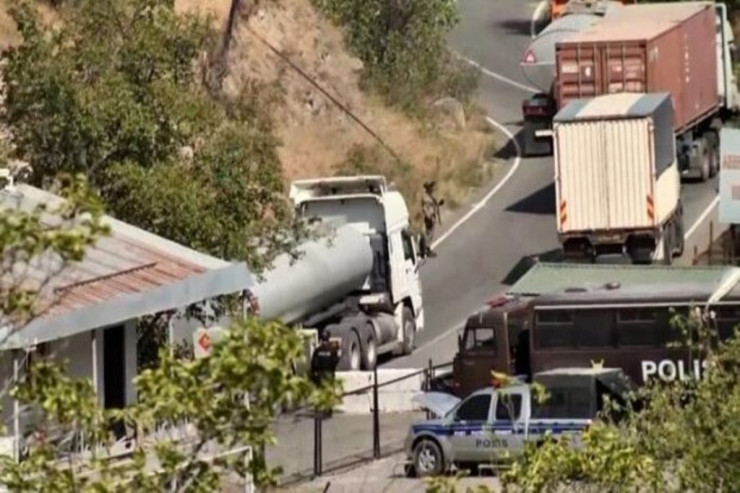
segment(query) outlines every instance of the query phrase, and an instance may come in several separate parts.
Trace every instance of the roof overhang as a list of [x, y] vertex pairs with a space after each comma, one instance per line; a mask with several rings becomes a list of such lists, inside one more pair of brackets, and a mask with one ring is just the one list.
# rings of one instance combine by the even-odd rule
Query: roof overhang
[[95, 329], [118, 324], [146, 315], [179, 308], [219, 296], [239, 292], [248, 288], [253, 284], [253, 278], [245, 263], [234, 263], [227, 266], [209, 270], [203, 273], [145, 291], [117, 297], [106, 302], [85, 307], [55, 316], [37, 318], [21, 329], [11, 334], [8, 327], [0, 328], [0, 350], [19, 349], [41, 343], [68, 337]]

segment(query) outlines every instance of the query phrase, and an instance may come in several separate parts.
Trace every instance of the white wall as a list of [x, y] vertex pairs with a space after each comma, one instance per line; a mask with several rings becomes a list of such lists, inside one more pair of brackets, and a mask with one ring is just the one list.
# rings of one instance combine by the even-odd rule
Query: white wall
[[[414, 396], [422, 394], [422, 386], [424, 379], [423, 373], [382, 387], [378, 388], [378, 407], [380, 412], [403, 412], [420, 410], [410, 401]], [[373, 394], [371, 389], [359, 395], [352, 395], [344, 398], [342, 404], [338, 407], [338, 411], [350, 414], [370, 414], [373, 410]], [[337, 377], [342, 380], [345, 393], [367, 387], [373, 384], [373, 372], [362, 371], [364, 372], [337, 372]], [[378, 369], [378, 380], [380, 384], [411, 375], [419, 371], [419, 369]]]
[[[85, 332], [71, 337], [50, 342], [47, 347], [47, 355], [60, 362], [65, 361], [68, 369], [69, 375], [75, 378], [82, 378], [93, 379], [92, 332]], [[13, 370], [12, 351], [0, 352], [0, 393], [0, 416], [9, 436], [13, 436], [13, 401], [7, 394], [7, 388], [12, 385]], [[124, 344], [126, 371], [126, 404], [133, 404], [136, 400], [136, 391], [133, 381], [137, 373], [137, 344], [136, 321], [132, 320], [124, 323]], [[104, 389], [103, 329], [96, 330], [98, 398], [101, 405], [103, 401]], [[4, 452], [7, 447], [7, 442], [0, 435], [0, 454]], [[21, 433], [27, 422], [27, 419], [21, 419]]]

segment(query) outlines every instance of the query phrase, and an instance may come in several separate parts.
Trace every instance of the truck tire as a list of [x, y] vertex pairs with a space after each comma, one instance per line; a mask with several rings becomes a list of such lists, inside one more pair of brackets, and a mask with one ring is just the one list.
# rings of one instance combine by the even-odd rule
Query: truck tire
[[415, 445], [413, 451], [413, 467], [416, 476], [420, 478], [440, 475], [444, 470], [444, 459], [442, 451], [439, 445], [433, 439], [424, 438]]
[[680, 203], [675, 217], [675, 229], [676, 233], [675, 250], [675, 256], [680, 257], [683, 255], [685, 247], [685, 235], [684, 220], [682, 206]]
[[707, 181], [710, 175], [711, 157], [711, 152], [707, 142], [706, 138], [704, 138], [697, 142], [697, 153], [699, 158], [700, 174], [699, 178], [702, 183]]
[[675, 215], [664, 228], [662, 240], [663, 252], [663, 256], [662, 263], [666, 265], [672, 265], [676, 232], [675, 221]]
[[416, 328], [414, 316], [410, 308], [404, 306], [402, 314], [402, 324], [403, 336], [402, 353], [405, 355], [411, 355], [414, 349]]
[[341, 357], [338, 366], [338, 370], [343, 371], [359, 371], [361, 368], [361, 352], [360, 341], [357, 333], [353, 328], [345, 332], [342, 336], [343, 344]]
[[704, 135], [705, 147], [709, 155], [709, 170], [708, 177], [712, 178], [717, 175], [719, 168], [719, 163], [720, 159], [719, 152], [719, 138], [717, 132], [713, 131], [709, 131]]
[[375, 332], [369, 324], [362, 333], [362, 368], [367, 371], [371, 371], [374, 370], [377, 364], [377, 344]]

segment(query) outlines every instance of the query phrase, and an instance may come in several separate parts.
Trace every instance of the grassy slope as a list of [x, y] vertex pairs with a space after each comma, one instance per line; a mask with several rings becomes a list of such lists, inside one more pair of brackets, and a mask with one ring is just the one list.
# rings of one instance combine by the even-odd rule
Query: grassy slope
[[[413, 215], [417, 216], [421, 181], [435, 177], [440, 183], [440, 194], [453, 204], [464, 200], [472, 187], [489, 176], [495, 166], [490, 161], [495, 136], [480, 115], [468, 115], [465, 129], [458, 129], [447, 116], [424, 125], [386, 107], [379, 101], [360, 90], [358, 81], [361, 62], [347, 53], [343, 46], [342, 32], [317, 13], [309, 0], [281, 0], [261, 9], [246, 23], [242, 20], [237, 28], [230, 58], [230, 74], [225, 87], [233, 89], [250, 80], [272, 83], [283, 96], [274, 111], [282, 144], [280, 152], [286, 180], [335, 174], [337, 166], [354, 144], [372, 146], [377, 143], [369, 134], [252, 35], [250, 29], [272, 44], [346, 106], [412, 166], [403, 172], [391, 158], [382, 159], [371, 167], [393, 178], [409, 200]], [[231, 0], [175, 0], [178, 10], [204, 9], [215, 15], [217, 23], [224, 26]], [[12, 0], [0, 0], [0, 42], [4, 47], [19, 40], [5, 9]], [[45, 18], [51, 18], [54, 13], [42, 6]]]

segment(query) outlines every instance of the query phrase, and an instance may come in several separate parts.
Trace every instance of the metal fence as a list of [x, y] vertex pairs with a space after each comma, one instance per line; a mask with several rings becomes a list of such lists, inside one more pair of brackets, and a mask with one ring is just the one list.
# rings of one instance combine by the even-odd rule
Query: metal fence
[[[316, 477], [368, 461], [375, 460], [402, 451], [405, 438], [412, 423], [428, 417], [427, 413], [412, 409], [410, 401], [413, 396], [425, 390], [433, 390], [437, 378], [451, 369], [452, 363], [434, 365], [431, 360], [426, 368], [412, 371], [397, 378], [385, 379], [375, 371], [366, 373], [371, 383], [360, 388], [350, 389], [342, 395], [344, 403], [352, 402], [355, 413], [343, 411], [341, 407], [328, 415], [324, 415], [305, 409], [281, 416], [276, 425], [277, 444], [266, 449], [266, 459], [269, 466], [280, 466], [283, 470], [281, 484], [285, 485]], [[361, 414], [355, 411], [367, 405], [367, 412]]]

